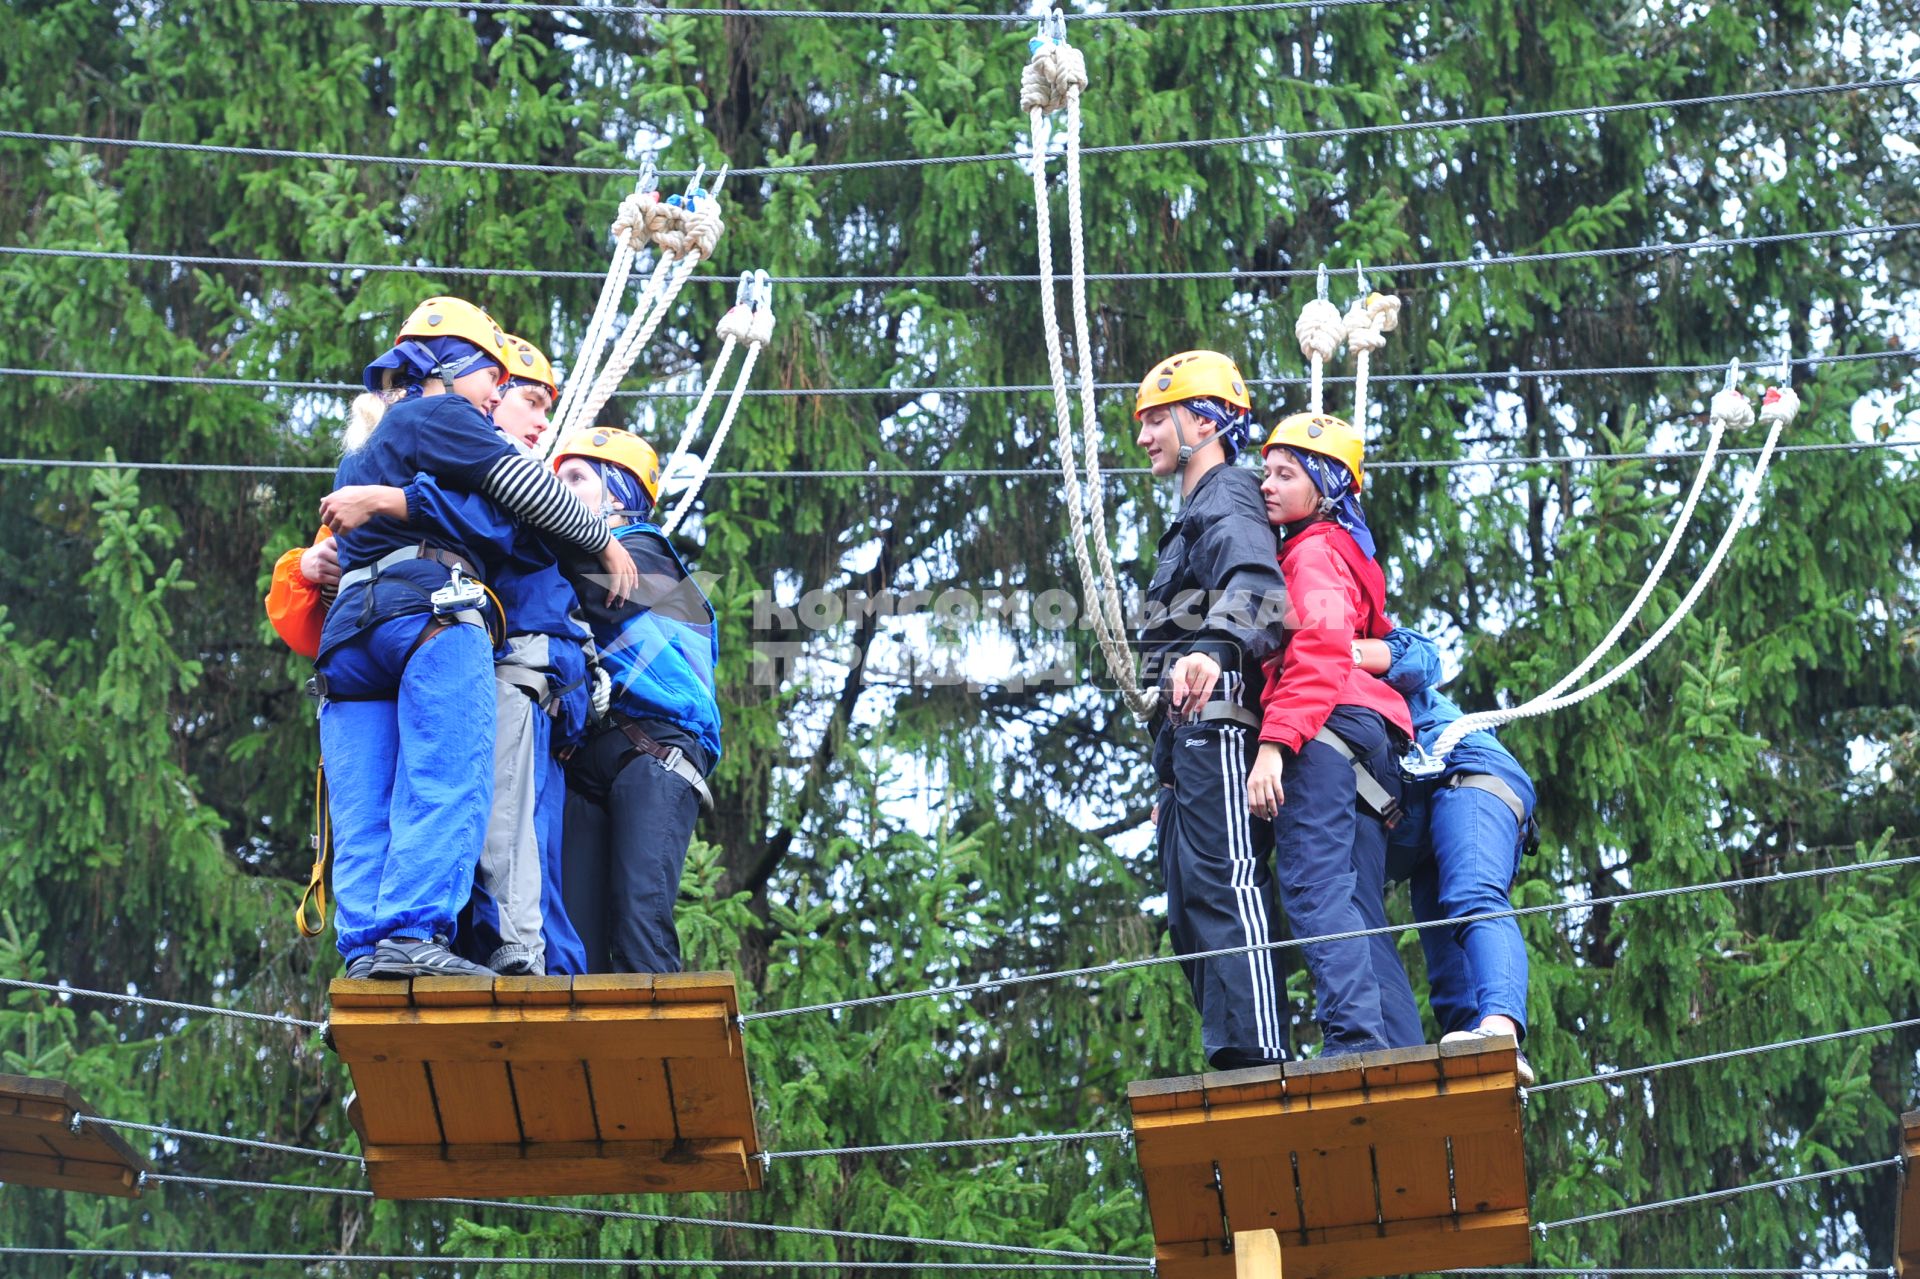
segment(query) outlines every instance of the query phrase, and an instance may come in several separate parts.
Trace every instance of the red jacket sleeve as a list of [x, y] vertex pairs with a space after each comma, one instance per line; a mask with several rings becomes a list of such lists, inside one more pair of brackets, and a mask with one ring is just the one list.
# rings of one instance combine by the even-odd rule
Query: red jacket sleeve
[[[300, 563], [305, 547], [295, 547], [283, 554], [275, 564], [268, 596], [265, 601], [268, 617], [276, 632], [296, 653], [311, 659], [317, 656], [326, 614], [327, 601], [321, 588], [307, 581], [301, 572]], [[315, 539], [316, 544], [332, 534], [323, 525]]]
[[1352, 650], [1358, 590], [1347, 568], [1321, 537], [1303, 543], [1282, 562], [1289, 598], [1288, 641], [1277, 661], [1268, 660], [1260, 739], [1296, 751], [1319, 732], [1344, 693], [1353, 669]]

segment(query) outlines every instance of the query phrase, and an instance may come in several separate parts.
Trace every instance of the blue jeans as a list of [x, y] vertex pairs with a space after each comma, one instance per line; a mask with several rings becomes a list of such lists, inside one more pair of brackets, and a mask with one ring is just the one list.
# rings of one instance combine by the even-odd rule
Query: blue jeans
[[[1496, 796], [1478, 789], [1439, 786], [1425, 803], [1428, 839], [1415, 862], [1410, 883], [1414, 915], [1420, 923], [1509, 910], [1509, 892], [1520, 857], [1520, 831], [1512, 810]], [[1428, 967], [1431, 1007], [1442, 1034], [1477, 1027], [1488, 1015], [1511, 1017], [1525, 1035], [1528, 964], [1525, 945], [1516, 919], [1500, 918], [1419, 931]]]
[[334, 840], [334, 888], [338, 950], [349, 961], [369, 953], [384, 938], [452, 935], [456, 916], [470, 894], [491, 804], [495, 710], [490, 639], [482, 627], [456, 624], [414, 648], [428, 615], [415, 613], [378, 623], [327, 653], [318, 666], [329, 687], [319, 715]]
[[[1280, 898], [1294, 936], [1311, 937], [1385, 926], [1384, 895], [1386, 832], [1380, 819], [1359, 805], [1353, 764], [1327, 744], [1309, 740], [1300, 751], [1286, 753], [1282, 778], [1284, 801], [1273, 823]], [[1316, 992], [1315, 1018], [1323, 1030], [1325, 1056], [1423, 1043], [1416, 1002], [1389, 933], [1367, 937], [1301, 946]], [[1392, 795], [1401, 785], [1384, 719], [1370, 710], [1339, 705], [1326, 722]]]

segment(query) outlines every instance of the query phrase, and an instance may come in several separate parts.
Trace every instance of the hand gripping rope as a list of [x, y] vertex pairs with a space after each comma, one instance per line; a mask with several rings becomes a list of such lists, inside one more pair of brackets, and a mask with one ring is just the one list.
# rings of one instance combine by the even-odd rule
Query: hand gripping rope
[[[682, 432], [669, 463], [662, 471], [662, 485], [667, 483], [676, 465], [691, 466], [687, 487], [661, 531], [671, 537], [691, 509], [732, 426], [760, 354], [771, 341], [775, 320], [772, 304], [772, 285], [766, 270], [742, 274], [736, 303], [722, 318], [716, 330], [724, 341], [701, 397]], [[737, 344], [744, 342], [747, 348], [722, 418], [706, 451], [696, 464], [687, 464], [687, 452], [721, 382], [723, 373]]]
[[1323, 263], [1318, 270], [1316, 298], [1304, 306], [1296, 322], [1295, 332], [1303, 357], [1309, 361], [1310, 375], [1308, 412], [1315, 414], [1324, 412], [1324, 365], [1338, 354], [1347, 332], [1339, 311], [1329, 300], [1326, 268]]
[[[701, 189], [704, 165], [696, 173], [685, 194], [661, 200], [657, 191], [641, 189], [623, 202], [612, 228], [617, 247], [601, 297], [582, 343], [577, 371], [570, 368], [566, 387], [540, 455], [551, 458], [564, 440], [594, 424], [594, 419], [638, 358], [700, 262], [710, 257], [725, 228], [718, 199], [728, 173], [723, 167], [711, 192]], [[656, 263], [625, 328], [603, 366], [598, 362], [642, 237], [656, 248]], [[642, 186], [650, 182], [650, 174], [642, 173]]]
[[1370, 292], [1367, 287], [1365, 272], [1363, 267], [1357, 269], [1358, 296], [1341, 322], [1347, 346], [1355, 361], [1355, 394], [1352, 425], [1365, 439], [1368, 408], [1368, 383], [1370, 355], [1385, 346], [1385, 335], [1397, 327], [1401, 304], [1397, 295]]
[[1664, 622], [1632, 653], [1595, 681], [1570, 693], [1562, 693], [1604, 654], [1641, 608], [1664, 571], [1696, 503], [1722, 433], [1728, 427], [1743, 429], [1755, 421], [1751, 407], [1735, 388], [1739, 361], [1730, 363], [1726, 386], [1712, 400], [1713, 433], [1708, 452], [1675, 530], [1647, 582], [1606, 639], [1581, 665], [1547, 692], [1515, 707], [1472, 713], [1453, 722], [1442, 732], [1428, 759], [1414, 759], [1407, 767], [1418, 776], [1439, 771], [1451, 750], [1469, 733], [1564, 709], [1597, 694], [1637, 667], [1685, 618], [1716, 573], [1755, 504], [1780, 435], [1799, 410], [1798, 396], [1786, 382], [1766, 391], [1758, 417], [1770, 427], [1755, 466], [1726, 529], [1692, 586]]
[[[1151, 715], [1158, 694], [1138, 687], [1126, 643], [1117, 579], [1107, 541], [1099, 461], [1100, 438], [1091, 372], [1092, 348], [1089, 330], [1080, 171], [1081, 96], [1088, 82], [1084, 56], [1067, 43], [1064, 15], [1057, 9], [1041, 21], [1038, 34], [1030, 42], [1030, 59], [1021, 77], [1021, 104], [1030, 121], [1040, 295], [1056, 424], [1056, 448], [1061, 464], [1074, 556], [1100, 648], [1128, 706], [1142, 722]], [[1083, 483], [1074, 458], [1070, 405], [1067, 397], [1062, 342], [1054, 294], [1052, 249], [1045, 163], [1049, 140], [1048, 112], [1064, 107], [1067, 115], [1066, 149], [1071, 267], [1085, 474]], [[1096, 549], [1100, 572], [1097, 578], [1086, 547], [1090, 536]]]

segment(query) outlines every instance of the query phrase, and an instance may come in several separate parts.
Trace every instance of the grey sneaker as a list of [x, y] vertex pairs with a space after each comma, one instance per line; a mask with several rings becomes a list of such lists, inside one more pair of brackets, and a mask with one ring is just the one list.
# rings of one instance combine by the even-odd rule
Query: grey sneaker
[[[1441, 1044], [1476, 1040], [1509, 1037], [1489, 1030], [1477, 1029], [1449, 1032], [1441, 1038]], [[1516, 1051], [1516, 1077], [1520, 1087], [1532, 1087], [1536, 1082], [1536, 1075], [1524, 1053]]]
[[370, 976], [383, 979], [405, 979], [434, 976], [470, 976], [491, 977], [495, 975], [491, 969], [464, 959], [452, 953], [442, 941], [394, 937], [379, 941], [373, 955]]
[[517, 944], [505, 944], [495, 950], [489, 958], [487, 966], [500, 975], [515, 976], [544, 976], [543, 964], [537, 963], [529, 947]]
[[345, 969], [344, 976], [349, 979], [356, 980], [368, 979], [373, 976], [373, 969], [375, 961], [375, 953], [369, 953], [360, 956], [348, 962]]

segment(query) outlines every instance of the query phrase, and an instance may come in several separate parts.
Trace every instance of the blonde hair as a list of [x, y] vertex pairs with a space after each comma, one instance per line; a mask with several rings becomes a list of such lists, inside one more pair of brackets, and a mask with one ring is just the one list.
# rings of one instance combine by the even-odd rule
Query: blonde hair
[[343, 451], [350, 453], [365, 445], [385, 415], [389, 407], [403, 395], [401, 391], [366, 392], [356, 397], [350, 406], [349, 417], [343, 441]]

